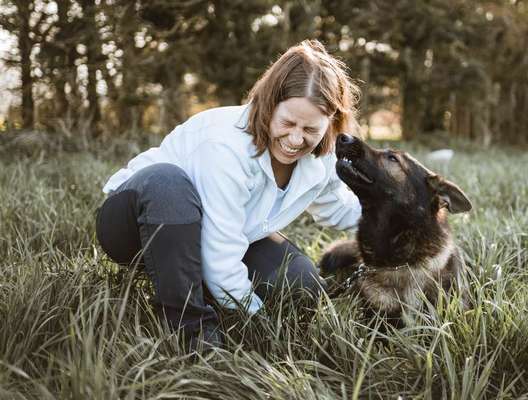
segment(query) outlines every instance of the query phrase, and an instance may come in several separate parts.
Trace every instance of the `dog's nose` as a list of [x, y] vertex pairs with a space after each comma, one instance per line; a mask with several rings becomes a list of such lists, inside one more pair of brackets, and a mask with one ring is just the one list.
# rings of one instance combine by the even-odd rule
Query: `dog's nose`
[[347, 144], [351, 144], [357, 141], [357, 140], [354, 136], [346, 134], [340, 134], [337, 139], [339, 143], [346, 145]]

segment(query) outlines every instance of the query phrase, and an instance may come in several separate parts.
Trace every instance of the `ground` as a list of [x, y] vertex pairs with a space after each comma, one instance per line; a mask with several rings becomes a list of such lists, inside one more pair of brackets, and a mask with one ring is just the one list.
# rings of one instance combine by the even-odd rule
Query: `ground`
[[[450, 165], [429, 165], [462, 187], [475, 205], [471, 213], [451, 218], [452, 226], [471, 269], [471, 297], [475, 308], [464, 313], [456, 301], [416, 313], [414, 322], [406, 329], [382, 334], [362, 319], [354, 298], [329, 299], [323, 296], [315, 309], [296, 309], [284, 288], [284, 301], [266, 305], [269, 318], [237, 316], [240, 321], [229, 328], [227, 349], [191, 359], [182, 352], [173, 336], [155, 319], [148, 305], [148, 285], [142, 285], [139, 276], [118, 270], [97, 247], [94, 232], [94, 211], [104, 197], [100, 190], [106, 178], [130, 156], [124, 147], [110, 145], [73, 153], [45, 151], [28, 155], [2, 154], [0, 164], [0, 399], [106, 399], [189, 398], [239, 399], [430, 398], [463, 399], [528, 398], [528, 194], [527, 153], [513, 149], [480, 149], [467, 144], [455, 147], [455, 155]], [[326, 245], [343, 234], [315, 226], [308, 215], [303, 215], [285, 232], [312, 257], [317, 260]], [[409, 144], [396, 146], [409, 149], [421, 160], [428, 148]]]

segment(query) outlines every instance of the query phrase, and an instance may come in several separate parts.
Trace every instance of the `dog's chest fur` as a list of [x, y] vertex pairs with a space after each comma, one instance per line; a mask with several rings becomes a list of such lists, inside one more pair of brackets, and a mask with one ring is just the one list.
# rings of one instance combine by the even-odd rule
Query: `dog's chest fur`
[[433, 296], [438, 289], [437, 284], [442, 282], [442, 276], [452, 278], [452, 272], [449, 267], [449, 260], [454, 254], [456, 248], [450, 239], [440, 252], [435, 256], [427, 259], [417, 265], [403, 266], [397, 269], [377, 271], [369, 273], [357, 282], [357, 288], [364, 300], [371, 306], [381, 311], [389, 313], [397, 313], [401, 308], [401, 303], [414, 307], [418, 307], [422, 301], [421, 296], [425, 295], [429, 297]]

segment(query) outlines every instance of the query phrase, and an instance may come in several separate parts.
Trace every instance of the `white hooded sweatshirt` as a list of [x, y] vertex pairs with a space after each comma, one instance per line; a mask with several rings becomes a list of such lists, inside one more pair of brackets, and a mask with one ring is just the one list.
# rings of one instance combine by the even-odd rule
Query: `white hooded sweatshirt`
[[243, 130], [247, 123], [249, 105], [238, 106], [214, 108], [197, 114], [178, 126], [164, 138], [160, 146], [149, 149], [129, 161], [128, 165], [111, 176], [102, 190], [106, 193], [116, 189], [140, 169], [156, 163], [172, 163], [183, 169], [191, 179], [201, 198], [203, 209], [201, 246], [203, 278], [208, 288], [217, 301], [229, 308], [236, 307], [230, 297], [246, 305], [249, 312], [254, 313], [261, 307], [262, 301], [253, 291], [247, 268], [242, 261], [249, 244], [264, 238], [288, 225], [304, 211], [308, 211], [317, 223], [343, 230], [354, 228], [361, 214], [361, 207], [357, 198], [335, 174], [335, 153], [316, 158], [311, 153], [298, 160], [290, 180], [287, 192], [278, 211], [270, 218], [278, 191], [271, 165], [269, 150], [255, 158], [256, 150], [252, 136]]

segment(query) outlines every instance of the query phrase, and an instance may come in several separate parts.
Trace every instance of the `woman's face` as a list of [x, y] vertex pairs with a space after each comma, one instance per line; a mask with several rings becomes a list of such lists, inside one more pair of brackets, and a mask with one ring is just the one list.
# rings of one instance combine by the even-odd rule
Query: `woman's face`
[[304, 97], [293, 97], [278, 104], [274, 110], [270, 124], [270, 144], [269, 149], [271, 154], [279, 163], [288, 165], [295, 162], [305, 155], [312, 152], [322, 140], [330, 124], [330, 118], [324, 114], [322, 110]]

